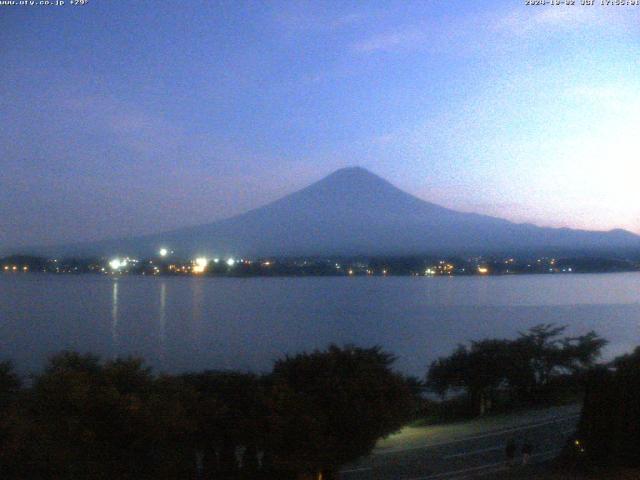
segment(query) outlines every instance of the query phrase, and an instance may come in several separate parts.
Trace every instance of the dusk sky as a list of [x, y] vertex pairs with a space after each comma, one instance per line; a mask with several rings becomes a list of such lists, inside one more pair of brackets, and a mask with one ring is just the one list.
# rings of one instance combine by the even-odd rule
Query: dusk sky
[[207, 222], [237, 214], [297, 190], [342, 167], [358, 165], [368, 169], [418, 197], [447, 207], [543, 225], [596, 229], [624, 228], [640, 234], [640, 6], [574, 6], [524, 6], [524, 0], [501, 1], [335, 2], [144, 1], [126, 2], [90, 0], [86, 6], [0, 6], [0, 248], [48, 244], [150, 233]]

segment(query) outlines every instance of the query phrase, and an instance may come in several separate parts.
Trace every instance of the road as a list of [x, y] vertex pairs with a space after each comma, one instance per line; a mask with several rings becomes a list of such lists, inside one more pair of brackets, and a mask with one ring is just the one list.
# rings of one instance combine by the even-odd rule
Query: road
[[[520, 447], [525, 440], [533, 446], [532, 463], [550, 459], [557, 455], [575, 429], [579, 417], [580, 405], [566, 406], [445, 425], [420, 427], [410, 426], [380, 442], [370, 456], [343, 469], [340, 475], [341, 480], [362, 480], [366, 479], [385, 480], [444, 480], [482, 477], [505, 469], [505, 445], [512, 438]], [[519, 454], [517, 460], [521, 462]]]

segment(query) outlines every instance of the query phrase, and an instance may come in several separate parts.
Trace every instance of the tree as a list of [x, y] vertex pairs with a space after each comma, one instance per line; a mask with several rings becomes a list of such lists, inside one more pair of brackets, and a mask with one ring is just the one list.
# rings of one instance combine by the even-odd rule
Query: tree
[[287, 357], [276, 362], [270, 381], [271, 424], [269, 442], [274, 463], [284, 476], [286, 471], [302, 478], [306, 476], [327, 479], [334, 478], [340, 466], [370, 452], [378, 439], [396, 431], [411, 417], [415, 404], [415, 397], [411, 386], [404, 377], [390, 370], [395, 358], [378, 347], [366, 349], [350, 346], [342, 348], [332, 345], [327, 350]]
[[524, 333], [520, 332], [520, 337], [516, 342], [516, 348], [523, 352], [528, 361], [528, 365], [531, 370], [533, 380], [536, 386], [547, 385], [554, 370], [563, 363], [563, 358], [561, 344], [561, 340], [557, 337], [566, 330], [566, 326], [556, 326], [553, 324], [540, 324], [533, 327], [528, 331]]
[[0, 362], [0, 478], [10, 473], [7, 467], [11, 460], [10, 451], [10, 433], [15, 423], [21, 423], [21, 418], [18, 417], [17, 401], [20, 391], [21, 382], [17, 374], [14, 372], [12, 363], [8, 361]]
[[510, 356], [509, 342], [502, 340], [484, 340], [477, 342], [471, 342], [470, 348], [460, 345], [451, 356], [441, 358], [432, 363], [427, 374], [426, 385], [444, 398], [449, 389], [463, 388], [470, 398], [474, 411], [482, 415], [490, 409], [499, 388], [503, 386], [508, 376]]
[[562, 346], [560, 358], [560, 362], [561, 366], [575, 374], [582, 373], [592, 368], [599, 357], [602, 349], [608, 342], [604, 339], [600, 338], [594, 331], [591, 331], [582, 336], [566, 338], [562, 340]]
[[117, 360], [101, 364], [97, 356], [64, 352], [51, 358], [43, 373], [35, 377], [33, 389], [26, 395], [23, 417], [11, 427], [9, 449], [13, 461], [11, 469], [14, 478], [127, 479], [174, 478], [185, 475], [190, 465], [183, 454], [192, 426], [185, 414], [185, 406], [188, 402], [189, 390], [175, 379], [163, 378], [155, 379], [141, 361], [136, 359]]
[[577, 435], [583, 455], [591, 463], [598, 465], [614, 465], [634, 467], [640, 466], [640, 397], [640, 346], [633, 353], [617, 358], [608, 369], [600, 369], [590, 374]]
[[9, 406], [13, 403], [19, 392], [21, 384], [20, 379], [13, 369], [13, 364], [9, 361], [0, 362], [0, 415], [4, 414]]
[[432, 363], [427, 373], [426, 384], [433, 391], [443, 397], [452, 390], [464, 389], [476, 413], [482, 414], [490, 409], [499, 392], [503, 391], [513, 399], [521, 401], [538, 401], [543, 398], [539, 396], [540, 392], [550, 392], [550, 381], [568, 376], [575, 378], [592, 368], [606, 342], [593, 331], [578, 337], [559, 337], [567, 327], [550, 324], [540, 324], [523, 333], [516, 340], [489, 339], [470, 343], [469, 347], [460, 344], [450, 356], [440, 358]]
[[267, 406], [263, 386], [259, 378], [251, 374], [232, 372], [205, 371], [201, 373], [184, 374], [181, 378], [197, 392], [197, 399], [193, 413], [197, 425], [196, 440], [198, 451], [202, 454], [206, 471], [226, 478], [241, 474], [246, 477], [254, 477], [258, 469], [258, 452], [265, 449], [265, 438], [268, 420]]
[[426, 386], [434, 392], [444, 399], [449, 390], [459, 388], [465, 388], [465, 375], [468, 370], [469, 360], [469, 353], [467, 347], [463, 345], [459, 345], [455, 351], [449, 357], [441, 357], [431, 363], [426, 378]]

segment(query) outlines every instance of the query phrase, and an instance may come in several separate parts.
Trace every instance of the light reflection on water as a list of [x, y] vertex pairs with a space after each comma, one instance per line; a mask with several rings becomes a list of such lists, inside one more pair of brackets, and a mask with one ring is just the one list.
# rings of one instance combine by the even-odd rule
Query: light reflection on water
[[118, 327], [118, 282], [117, 278], [113, 280], [112, 291], [112, 298], [111, 319], [112, 317], [111, 325], [113, 348], [113, 352], [112, 356], [115, 358], [117, 357], [120, 350], [119, 348]]
[[165, 361], [166, 351], [166, 281], [163, 279], [160, 284], [159, 314], [159, 357], [162, 363]]
[[593, 329], [611, 341], [606, 355], [618, 355], [640, 344], [640, 274], [573, 275], [452, 278], [272, 278], [229, 279], [173, 277], [160, 278], [22, 274], [0, 276], [0, 351], [3, 358], [13, 358], [21, 372], [40, 369], [48, 354], [64, 349], [88, 351], [110, 358], [129, 355], [142, 356], [157, 370], [168, 371], [233, 368], [263, 371], [284, 354], [324, 347], [331, 342], [371, 346], [377, 344], [399, 356], [397, 368], [422, 377], [430, 360], [449, 352], [458, 342], [489, 337], [511, 337], [536, 324], [547, 321], [571, 326], [567, 333], [575, 336]]

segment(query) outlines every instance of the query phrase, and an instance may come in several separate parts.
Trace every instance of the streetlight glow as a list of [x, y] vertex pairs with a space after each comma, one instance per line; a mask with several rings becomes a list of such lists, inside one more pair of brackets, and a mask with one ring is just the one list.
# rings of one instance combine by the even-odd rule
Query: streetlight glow
[[112, 270], [117, 270], [121, 268], [122, 267], [126, 266], [127, 263], [126, 260], [120, 260], [119, 258], [115, 258], [110, 261], [109, 264]]
[[194, 260], [194, 265], [192, 269], [193, 273], [203, 273], [205, 270], [208, 264], [208, 259], [205, 257], [199, 257]]

